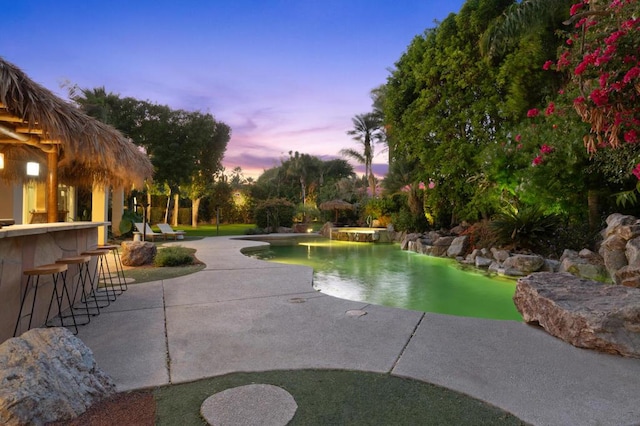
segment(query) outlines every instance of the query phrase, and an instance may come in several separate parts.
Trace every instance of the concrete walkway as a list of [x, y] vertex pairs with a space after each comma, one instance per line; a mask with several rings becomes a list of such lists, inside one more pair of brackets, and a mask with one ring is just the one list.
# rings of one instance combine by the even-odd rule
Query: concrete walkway
[[[497, 321], [429, 314], [338, 299], [315, 291], [312, 287], [312, 270], [307, 267], [269, 263], [247, 257], [240, 253], [241, 248], [265, 246], [262, 242], [218, 237], [180, 243], [197, 249], [197, 257], [207, 265], [206, 269], [193, 275], [157, 282], [130, 285], [129, 290], [87, 326], [82, 327], [78, 336], [93, 350], [99, 366], [114, 378], [120, 391], [184, 382], [230, 373], [287, 369], [351, 369], [384, 373], [426, 381], [459, 391], [499, 407], [534, 425], [640, 425], [640, 360], [608, 355], [572, 347], [536, 328], [512, 321]], [[366, 315], [351, 315], [355, 309], [365, 311]]]

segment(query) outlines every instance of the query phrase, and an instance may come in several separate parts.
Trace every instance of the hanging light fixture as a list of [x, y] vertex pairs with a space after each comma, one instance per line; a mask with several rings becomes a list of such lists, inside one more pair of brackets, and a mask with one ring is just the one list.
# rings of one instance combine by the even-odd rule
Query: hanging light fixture
[[4, 166], [4, 162], [5, 156], [4, 158], [4, 153], [0, 153], [0, 169], [4, 169], [5, 165]]
[[39, 176], [39, 163], [35, 162], [28, 162], [26, 166], [26, 171], [28, 176]]

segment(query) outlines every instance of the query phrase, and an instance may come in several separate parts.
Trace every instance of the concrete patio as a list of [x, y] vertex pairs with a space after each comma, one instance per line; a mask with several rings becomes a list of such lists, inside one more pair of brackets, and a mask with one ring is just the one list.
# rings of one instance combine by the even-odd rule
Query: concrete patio
[[312, 287], [312, 270], [307, 267], [270, 263], [247, 257], [240, 252], [240, 248], [259, 247], [268, 243], [222, 237], [194, 241], [182, 241], [181, 245], [197, 249], [197, 257], [207, 265], [201, 272], [174, 279], [134, 285], [90, 324], [81, 328], [78, 336], [93, 350], [99, 366], [113, 378], [121, 391], [185, 382], [234, 372], [288, 369], [345, 369], [378, 372], [426, 381], [459, 391], [499, 407], [534, 425], [640, 425], [640, 360], [614, 356], [576, 348], [548, 335], [544, 331], [518, 322], [456, 317], [411, 311], [339, 299], [316, 292]]

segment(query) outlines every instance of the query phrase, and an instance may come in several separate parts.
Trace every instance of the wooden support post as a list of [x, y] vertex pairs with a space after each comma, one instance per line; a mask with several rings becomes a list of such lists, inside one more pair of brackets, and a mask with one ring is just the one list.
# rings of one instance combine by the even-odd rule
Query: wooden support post
[[58, 176], [57, 172], [58, 160], [58, 154], [57, 150], [53, 150], [47, 153], [47, 178], [46, 182], [47, 192], [47, 222], [50, 223], [58, 222]]
[[[102, 185], [94, 185], [92, 192], [92, 222], [108, 222], [109, 188]], [[98, 244], [103, 245], [107, 243], [108, 235], [108, 225], [98, 227]]]
[[112, 226], [112, 233], [116, 236], [120, 236], [120, 224], [122, 217], [124, 209], [124, 191], [122, 187], [118, 187], [113, 189], [112, 208], [112, 218], [111, 222]]

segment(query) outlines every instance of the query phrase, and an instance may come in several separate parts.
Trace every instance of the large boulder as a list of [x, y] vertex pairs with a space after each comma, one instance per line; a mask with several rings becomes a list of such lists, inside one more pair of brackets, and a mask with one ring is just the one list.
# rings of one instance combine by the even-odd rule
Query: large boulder
[[606, 220], [607, 228], [603, 231], [603, 235], [605, 239], [611, 235], [617, 232], [618, 228], [623, 226], [634, 225], [637, 219], [635, 217], [628, 215], [623, 215], [619, 213], [614, 213], [609, 215]]
[[445, 257], [449, 248], [455, 237], [451, 236], [444, 236], [439, 238], [433, 243], [433, 247], [431, 251], [431, 255], [439, 257]]
[[519, 279], [514, 297], [514, 303], [526, 322], [538, 324], [551, 334], [578, 347], [593, 349], [609, 353], [640, 358], [640, 289], [623, 286], [605, 284], [577, 277], [569, 273], [557, 273], [539, 272]]
[[544, 266], [545, 262], [543, 257], [536, 255], [515, 254], [506, 259], [501, 266], [507, 271], [515, 271], [518, 273], [508, 273], [508, 275], [527, 275], [533, 272], [539, 271]]
[[447, 256], [455, 258], [456, 257], [462, 256], [468, 251], [470, 243], [469, 242], [469, 236], [465, 235], [463, 236], [459, 236], [454, 238], [451, 244], [447, 250]]
[[572, 250], [565, 250], [561, 258], [560, 272], [568, 272], [577, 276], [593, 280], [604, 282], [609, 281], [610, 277], [602, 258], [595, 253], [588, 250], [583, 250], [579, 253]]
[[157, 248], [152, 242], [134, 241], [126, 241], [121, 244], [122, 249], [121, 260], [122, 264], [128, 266], [140, 266], [153, 263], [153, 261], [157, 252]]
[[616, 234], [612, 234], [604, 240], [600, 246], [599, 251], [600, 256], [602, 256], [605, 266], [611, 278], [615, 280], [615, 273], [621, 268], [627, 265], [628, 263], [626, 252], [627, 240]]
[[90, 349], [81, 341], [65, 328], [38, 328], [25, 332], [22, 336], [5, 341], [0, 347], [0, 425], [42, 425], [48, 422], [72, 419], [83, 413], [94, 403], [115, 393], [115, 386], [112, 380], [98, 368]]

